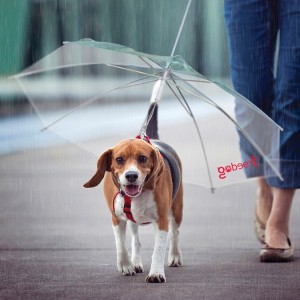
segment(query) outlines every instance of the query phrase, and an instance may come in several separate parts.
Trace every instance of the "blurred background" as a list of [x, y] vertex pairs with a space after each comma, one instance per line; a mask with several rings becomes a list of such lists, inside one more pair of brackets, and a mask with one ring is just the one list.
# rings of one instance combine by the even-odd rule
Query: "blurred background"
[[[2, 109], [5, 102], [21, 101], [18, 88], [11, 82], [7, 82], [7, 77], [17, 73], [62, 45], [63, 41], [73, 41], [85, 38], [90, 38], [98, 41], [113, 42], [131, 47], [138, 51], [161, 55], [169, 55], [171, 51], [187, 2], [180, 0], [87, 0], [27, 0], [23, 1], [13, 0], [0, 0], [0, 51], [1, 55], [0, 66], [0, 98]], [[176, 52], [185, 58], [188, 63], [199, 72], [211, 78], [223, 81], [228, 75], [228, 54], [223, 14], [223, 0], [193, 0]]]
[[[0, 135], [0, 154], [10, 152], [25, 146], [25, 142], [31, 145], [28, 132], [37, 126], [32, 124], [33, 120], [19, 118], [25, 115], [34, 117], [35, 112], [18, 84], [10, 76], [18, 73], [61, 46], [64, 41], [74, 41], [84, 38], [90, 38], [94, 40], [121, 44], [142, 52], [160, 55], [170, 55], [182, 17], [188, 1], [177, 0], [52, 0], [0, 0], [0, 124], [2, 128]], [[223, 0], [194, 0], [191, 5], [185, 25], [175, 53], [182, 56], [193, 68], [209, 78], [225, 84], [229, 84], [229, 71], [228, 52], [223, 12]], [[22, 126], [24, 132], [27, 127], [27, 138], [23, 140], [18, 140], [20, 136], [24, 137], [25, 133], [20, 131]]]

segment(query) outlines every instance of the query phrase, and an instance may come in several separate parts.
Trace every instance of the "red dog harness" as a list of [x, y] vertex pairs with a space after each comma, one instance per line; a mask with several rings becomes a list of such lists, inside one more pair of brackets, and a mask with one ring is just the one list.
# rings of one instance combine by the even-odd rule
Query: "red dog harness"
[[[116, 197], [120, 194], [124, 199], [124, 206], [123, 211], [128, 219], [133, 222], [136, 223], [136, 222], [132, 214], [131, 209], [131, 201], [132, 201], [130, 197], [121, 191], [122, 192], [117, 192], [115, 196], [114, 195], [113, 204], [113, 211], [115, 211], [115, 201]], [[152, 222], [144, 222], [143, 225], [149, 224]]]

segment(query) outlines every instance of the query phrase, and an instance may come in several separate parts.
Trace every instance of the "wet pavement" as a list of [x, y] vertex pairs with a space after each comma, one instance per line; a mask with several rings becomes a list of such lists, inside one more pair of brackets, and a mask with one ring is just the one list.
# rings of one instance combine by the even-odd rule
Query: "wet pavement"
[[207, 189], [185, 184], [184, 211], [184, 219], [180, 232], [181, 247], [183, 252], [184, 266], [176, 268], [165, 267], [167, 282], [163, 284], [148, 284], [143, 281], [150, 268], [154, 237], [152, 225], [141, 228], [142, 255], [145, 273], [130, 277], [119, 275], [116, 266], [116, 254], [110, 215], [103, 198], [101, 187], [88, 190], [81, 187], [95, 170], [96, 157], [73, 145], [57, 145], [53, 147], [45, 145], [36, 149], [20, 149], [15, 153], [0, 156], [0, 299], [208, 299], [299, 299], [300, 292], [300, 197], [297, 193], [292, 209], [290, 237], [296, 248], [295, 262], [283, 264], [260, 264], [258, 255], [260, 245], [256, 239], [253, 229], [255, 190], [255, 183], [251, 182], [218, 189], [214, 195]]

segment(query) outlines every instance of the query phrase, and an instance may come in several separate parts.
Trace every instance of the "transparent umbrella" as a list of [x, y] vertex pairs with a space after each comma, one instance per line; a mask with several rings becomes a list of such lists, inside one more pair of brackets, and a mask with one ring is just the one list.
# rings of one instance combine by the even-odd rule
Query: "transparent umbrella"
[[232, 90], [208, 79], [191, 68], [182, 57], [174, 54], [177, 41], [170, 56], [160, 56], [142, 53], [120, 45], [93, 41], [89, 39], [73, 42], [67, 42], [61, 47], [14, 77], [19, 83], [44, 125], [43, 130], [49, 129], [68, 140], [97, 155], [120, 140], [146, 133], [148, 120], [145, 116], [149, 106], [149, 99], [159, 105], [159, 127], [160, 139], [168, 143], [175, 148], [183, 162], [183, 178], [185, 182], [208, 187], [213, 190], [218, 187], [241, 182], [261, 174], [261, 168], [265, 165], [269, 171], [264, 175], [281, 177], [279, 170], [279, 136], [281, 128], [266, 115], [245, 98]]

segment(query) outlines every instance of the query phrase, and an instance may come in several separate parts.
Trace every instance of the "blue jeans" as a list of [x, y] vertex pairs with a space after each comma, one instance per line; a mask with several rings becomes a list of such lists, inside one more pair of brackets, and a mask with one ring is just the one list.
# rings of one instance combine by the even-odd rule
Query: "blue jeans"
[[[285, 189], [294, 189], [300, 187], [300, 0], [224, 0], [225, 16], [229, 40], [232, 80], [236, 91], [247, 98], [268, 115], [280, 126], [284, 129], [280, 136], [280, 169], [284, 182], [276, 177], [267, 178], [268, 183], [272, 186]], [[279, 46], [277, 70], [274, 70], [274, 59], [278, 31], [279, 33]]]

